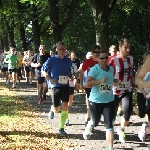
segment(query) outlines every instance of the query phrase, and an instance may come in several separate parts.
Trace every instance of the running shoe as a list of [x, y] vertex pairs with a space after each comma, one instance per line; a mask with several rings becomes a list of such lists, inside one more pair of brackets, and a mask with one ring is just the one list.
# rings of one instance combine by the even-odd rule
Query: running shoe
[[122, 127], [118, 127], [117, 132], [117, 133], [119, 136], [119, 140], [121, 143], [125, 143], [126, 139], [125, 138], [125, 134], [123, 130], [120, 128]]
[[139, 139], [143, 142], [147, 141], [146, 140], [147, 135], [146, 130], [147, 125], [148, 126], [146, 122], [145, 121], [142, 125], [142, 126], [138, 134]]
[[65, 128], [61, 128], [60, 130], [59, 128], [59, 132], [62, 136], [66, 136], [67, 134], [64, 129]]
[[91, 133], [92, 129], [92, 126], [91, 125], [87, 125], [87, 127], [86, 127], [84, 132], [83, 133], [83, 138], [86, 140], [90, 139], [90, 136], [92, 132]]
[[68, 126], [69, 126], [69, 119], [66, 119], [65, 125]]
[[13, 84], [12, 86], [12, 90], [14, 88], [16, 88], [15, 84]]
[[54, 119], [54, 112], [52, 111], [51, 110], [48, 114], [48, 118], [50, 119]]

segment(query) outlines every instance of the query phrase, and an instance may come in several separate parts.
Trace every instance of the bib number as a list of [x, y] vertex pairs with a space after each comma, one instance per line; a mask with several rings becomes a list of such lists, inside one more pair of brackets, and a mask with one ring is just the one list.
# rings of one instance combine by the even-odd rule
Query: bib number
[[102, 93], [110, 93], [112, 89], [112, 85], [110, 84], [100, 84], [99, 92]]
[[59, 76], [59, 78], [58, 83], [61, 84], [67, 84], [68, 82], [68, 76]]
[[125, 82], [121, 82], [119, 86], [118, 85], [117, 90], [127, 90], [129, 86], [129, 84]]

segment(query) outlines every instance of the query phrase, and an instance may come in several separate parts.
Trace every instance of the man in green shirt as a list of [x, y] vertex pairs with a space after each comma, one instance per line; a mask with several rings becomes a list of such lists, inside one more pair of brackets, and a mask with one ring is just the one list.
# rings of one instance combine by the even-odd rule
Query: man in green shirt
[[13, 88], [17, 87], [15, 86], [16, 80], [16, 75], [18, 60], [19, 60], [18, 56], [14, 54], [15, 50], [15, 48], [11, 47], [10, 48], [10, 54], [7, 55], [4, 61], [4, 62], [8, 63], [8, 68], [9, 78], [9, 82], [12, 77], [12, 81], [13, 83], [12, 88]]

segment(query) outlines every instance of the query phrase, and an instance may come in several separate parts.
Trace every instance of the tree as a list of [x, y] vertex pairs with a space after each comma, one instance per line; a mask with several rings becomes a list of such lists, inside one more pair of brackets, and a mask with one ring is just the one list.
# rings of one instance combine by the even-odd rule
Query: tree
[[60, 0], [48, 0], [49, 6], [49, 13], [51, 24], [52, 33], [54, 41], [54, 43], [58, 43], [57, 42], [62, 40], [62, 33], [67, 26], [70, 22], [73, 16], [73, 12], [74, 13], [76, 7], [80, 0], [70, 0], [66, 1]]
[[111, 12], [116, 4], [117, 0], [90, 0], [92, 10], [95, 24], [96, 40], [96, 44], [100, 45], [102, 49], [103, 48], [105, 49], [108, 50], [109, 44], [109, 16]]

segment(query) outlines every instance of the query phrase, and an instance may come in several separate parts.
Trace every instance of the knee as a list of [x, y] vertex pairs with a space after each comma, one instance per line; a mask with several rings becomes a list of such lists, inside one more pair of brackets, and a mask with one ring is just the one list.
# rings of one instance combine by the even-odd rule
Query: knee
[[62, 104], [62, 110], [68, 110], [68, 103], [64, 102]]
[[60, 106], [56, 107], [53, 107], [53, 109], [54, 113], [58, 113], [60, 109]]

